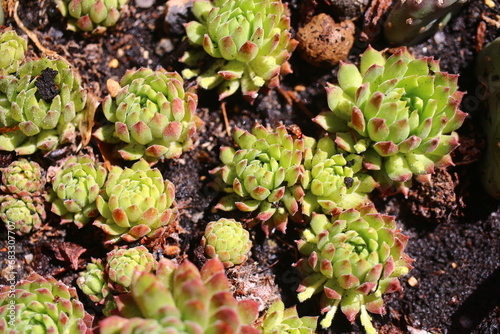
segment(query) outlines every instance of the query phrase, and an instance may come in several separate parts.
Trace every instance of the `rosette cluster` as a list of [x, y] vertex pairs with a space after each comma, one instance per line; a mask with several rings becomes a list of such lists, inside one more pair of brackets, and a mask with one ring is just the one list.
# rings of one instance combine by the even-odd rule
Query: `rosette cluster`
[[109, 317], [100, 322], [100, 330], [101, 334], [130, 333], [243, 333], [256, 334], [260, 332], [252, 326], [258, 315], [258, 303], [251, 300], [236, 300], [229, 289], [229, 283], [224, 271], [224, 266], [217, 258], [209, 260], [199, 271], [191, 262], [186, 260], [180, 266], [167, 259], [160, 260], [155, 275], [150, 273], [138, 272], [134, 275], [130, 288], [130, 294], [115, 296], [119, 315]]
[[[193, 69], [184, 72], [185, 76], [198, 76], [197, 80], [200, 86], [205, 89], [212, 89], [219, 86], [219, 98], [222, 99], [233, 94], [240, 88], [244, 96], [252, 101], [256, 98], [258, 90], [263, 86], [279, 86], [279, 75], [291, 72], [290, 67], [287, 61], [298, 43], [291, 38], [290, 27], [290, 20], [287, 7], [281, 0], [218, 0], [212, 1], [198, 0], [194, 2], [192, 11], [197, 20], [189, 22], [186, 26], [187, 37], [191, 43], [199, 47], [188, 51], [181, 60]], [[208, 68], [201, 72], [197, 70], [199, 63], [203, 59], [207, 61]]]
[[284, 303], [280, 300], [275, 302], [270, 306], [258, 328], [260, 329], [262, 334], [280, 334], [284, 333], [291, 334], [311, 334], [316, 333], [317, 321], [317, 317], [299, 317], [295, 306], [285, 309]]
[[107, 28], [115, 25], [121, 16], [121, 10], [125, 7], [129, 0], [55, 0], [57, 7], [63, 16], [68, 18], [68, 30], [76, 30], [78, 29], [86, 32], [99, 33], [105, 32]]
[[104, 303], [105, 299], [109, 294], [109, 290], [107, 282], [107, 276], [105, 273], [105, 267], [100, 259], [92, 259], [92, 262], [88, 263], [84, 272], [80, 272], [79, 276], [76, 282], [78, 286], [89, 298], [89, 299], [95, 303], [101, 304]]
[[73, 156], [67, 159], [61, 167], [56, 170], [53, 182], [53, 190], [56, 198], [52, 202], [52, 212], [62, 217], [62, 223], [72, 222], [81, 228], [99, 214], [96, 205], [96, 199], [104, 185], [107, 175], [107, 171], [103, 163], [93, 161], [96, 159], [86, 155], [79, 157]]
[[118, 248], [113, 250], [108, 253], [105, 260], [93, 259], [87, 266], [85, 271], [80, 272], [80, 276], [77, 280], [77, 284], [82, 291], [96, 304], [105, 304], [105, 309], [110, 310], [116, 308], [112, 295], [129, 292], [130, 287], [134, 273], [137, 271], [148, 273], [154, 272], [157, 267], [157, 261], [144, 245], [132, 248]]
[[7, 74], [11, 74], [17, 72], [19, 66], [25, 57], [25, 53], [27, 50], [27, 40], [17, 35], [17, 33], [13, 30], [4, 30], [0, 35], [0, 71], [2, 75]]
[[[13, 299], [11, 294], [10, 286], [2, 286], [0, 293], [0, 329], [4, 333], [43, 333], [66, 334], [86, 334], [91, 332], [93, 317], [85, 311], [83, 305], [79, 300], [75, 288], [68, 286], [52, 277], [45, 278], [33, 272], [26, 280], [21, 280], [16, 284]], [[11, 300], [15, 300], [15, 310], [13, 319], [9, 308]]]
[[138, 271], [147, 273], [154, 272], [157, 266], [157, 262], [152, 254], [143, 246], [139, 246], [134, 248], [122, 248], [111, 251], [107, 254], [106, 263], [106, 270], [109, 280], [114, 283], [115, 290], [122, 291], [127, 291], [131, 284], [134, 271]]
[[0, 169], [2, 173], [2, 184], [0, 185], [0, 189], [5, 192], [21, 197], [28, 196], [32, 197], [35, 196], [40, 196], [44, 189], [46, 180], [45, 180], [42, 167], [36, 162], [25, 159], [20, 159], [13, 162], [5, 168]]
[[372, 205], [365, 205], [358, 210], [352, 209], [346, 210], [337, 215], [329, 216], [314, 213], [309, 228], [304, 231], [301, 239], [297, 242], [299, 250], [304, 256], [295, 265], [306, 276], [298, 287], [298, 297], [301, 302], [310, 298], [315, 294], [321, 293], [321, 311], [326, 314], [320, 325], [324, 328], [330, 327], [334, 315], [339, 307], [352, 323], [360, 312], [362, 323], [368, 333], [376, 333], [371, 323], [371, 319], [367, 312], [384, 314], [383, 295], [401, 289], [398, 278], [409, 272], [412, 260], [404, 252], [408, 238], [397, 229], [394, 217], [378, 213]]
[[388, 58], [371, 47], [362, 55], [359, 69], [353, 64], [342, 63], [338, 73], [339, 85], [328, 84], [327, 94], [330, 111], [323, 112], [314, 119], [317, 123], [336, 136], [335, 142], [342, 150], [363, 156], [363, 167], [372, 171], [375, 179], [380, 185], [382, 193], [394, 187], [405, 193], [414, 176], [418, 176], [422, 180], [434, 171], [434, 167], [444, 167], [452, 164], [450, 153], [458, 146], [458, 135], [453, 131], [460, 127], [467, 115], [458, 109], [463, 93], [457, 90], [458, 76], [439, 71], [439, 63], [431, 58], [416, 59], [405, 49], [400, 49]]
[[107, 243], [113, 243], [120, 240], [131, 242], [145, 236], [153, 238], [158, 237], [162, 232], [164, 227], [174, 220], [176, 215], [175, 202], [175, 187], [169, 180], [165, 180], [158, 168], [151, 168], [145, 160], [141, 159], [130, 168], [123, 168], [114, 165], [110, 171], [103, 189], [96, 199], [96, 205], [100, 215], [94, 223], [106, 233], [108, 237]]
[[9, 195], [0, 195], [0, 219], [7, 225], [8, 229], [16, 232], [17, 234], [22, 235], [29, 233], [39, 228], [46, 217], [46, 213], [41, 199], [37, 197], [32, 198], [28, 196], [20, 197]]
[[362, 157], [355, 154], [346, 154], [339, 149], [331, 138], [327, 136], [320, 139], [314, 149], [306, 151], [304, 162], [304, 173], [301, 179], [301, 185], [305, 191], [305, 195], [302, 202], [302, 212], [308, 216], [315, 212], [323, 212], [327, 214], [339, 214], [342, 210], [358, 207], [365, 203], [369, 202], [368, 195], [377, 185], [373, 178], [362, 171]]
[[202, 241], [202, 245], [205, 250], [205, 254], [210, 258], [217, 256], [223, 263], [225, 267], [229, 267], [244, 263], [248, 258], [248, 254], [252, 246], [252, 243], [250, 239], [249, 232], [243, 228], [242, 224], [232, 219], [221, 218], [217, 221], [210, 222], [207, 226]]
[[83, 116], [83, 112], [86, 102], [87, 92], [82, 88], [80, 76], [64, 60], [51, 60], [46, 58], [25, 62], [14, 75], [0, 75], [0, 127], [7, 129], [0, 136], [0, 150], [14, 151], [19, 155], [27, 155], [32, 154], [38, 150], [51, 151], [63, 144], [74, 142], [78, 126]]
[[100, 140], [111, 143], [124, 143], [118, 152], [124, 160], [136, 160], [143, 158], [153, 163], [161, 159], [178, 158], [182, 152], [192, 149], [193, 139], [202, 121], [196, 116], [197, 98], [195, 94], [184, 91], [183, 80], [177, 72], [168, 72], [161, 68], [155, 71], [144, 68], [133, 71], [127, 71], [120, 81], [121, 88], [115, 97], [109, 95], [102, 101], [102, 106], [105, 117], [113, 124], [99, 128], [94, 134]]
[[315, 140], [309, 137], [295, 138], [288, 132], [284, 125], [280, 125], [275, 129], [269, 130], [257, 123], [252, 129], [252, 133], [238, 128], [234, 131], [234, 140], [239, 147], [238, 151], [231, 147], [221, 147], [220, 158], [224, 165], [216, 168], [211, 172], [217, 175], [217, 186], [224, 191], [231, 194], [221, 199], [216, 208], [228, 211], [236, 209], [247, 212], [258, 211], [257, 219], [263, 222], [263, 227], [267, 234], [275, 227], [284, 232], [288, 219], [288, 214], [295, 215], [299, 210], [299, 203], [305, 194], [300, 184], [300, 179], [304, 172], [302, 163], [305, 149], [310, 148], [315, 144]]
[[44, 191], [45, 179], [42, 167], [38, 163], [24, 159], [20, 159], [13, 162], [6, 167], [1, 169], [2, 175], [0, 188], [4, 193], [0, 195], [0, 218], [7, 226], [9, 230], [14, 230], [18, 235], [23, 235], [39, 228], [44, 220], [46, 216], [43, 197]]
[[263, 227], [267, 235], [274, 228], [285, 231], [289, 215], [298, 220], [303, 220], [302, 215], [310, 216], [313, 212], [333, 213], [359, 206], [368, 201], [368, 194], [377, 186], [372, 177], [362, 173], [362, 158], [355, 154], [346, 154], [337, 148], [333, 140], [326, 136], [317, 142], [313, 137], [291, 135], [283, 124], [270, 130], [257, 123], [251, 133], [237, 128], [234, 133], [234, 139], [239, 148], [221, 147], [220, 157], [223, 164], [211, 172], [217, 176], [216, 187], [230, 194], [221, 199], [216, 208], [228, 211], [237, 209], [246, 212], [257, 212], [256, 220], [263, 222]]

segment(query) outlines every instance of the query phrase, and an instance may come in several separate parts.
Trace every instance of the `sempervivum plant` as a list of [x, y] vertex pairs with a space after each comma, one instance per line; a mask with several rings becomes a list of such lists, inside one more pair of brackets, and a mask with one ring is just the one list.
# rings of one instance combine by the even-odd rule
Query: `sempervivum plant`
[[[11, 293], [10, 286], [2, 286], [0, 293], [0, 332], [11, 334], [46, 333], [63, 334], [86, 334], [91, 332], [93, 317], [84, 310], [83, 304], [79, 301], [75, 288], [67, 286], [51, 277], [45, 278], [33, 272], [26, 280], [19, 281], [15, 286], [14, 297]], [[15, 314], [10, 313], [11, 301], [15, 301]]]
[[261, 330], [262, 334], [312, 334], [316, 332], [317, 322], [317, 317], [299, 317], [295, 306], [285, 309], [283, 302], [279, 300], [273, 303], [269, 308], [264, 317], [262, 322], [258, 328]]
[[108, 296], [109, 292], [107, 281], [105, 273], [105, 267], [100, 259], [92, 259], [92, 262], [88, 263], [85, 271], [80, 272], [79, 276], [76, 282], [78, 286], [93, 302], [101, 304], [104, 303], [106, 297]]
[[230, 292], [228, 279], [225, 274], [223, 264], [216, 258], [208, 261], [200, 271], [189, 261], [185, 261], [180, 265], [176, 265], [172, 261], [165, 259], [160, 260], [156, 274], [137, 272], [132, 281], [130, 294], [120, 295], [115, 297], [120, 315], [106, 318], [100, 324], [100, 334], [135, 333], [238, 333], [256, 334], [260, 332], [251, 326], [258, 314], [258, 303], [251, 300], [243, 300], [237, 301]]
[[62, 15], [69, 18], [68, 29], [73, 30], [79, 29], [87, 32], [100, 33], [105, 32], [107, 28], [115, 25], [120, 17], [122, 8], [127, 4], [128, 0], [54, 0], [58, 8]]
[[416, 43], [423, 40], [432, 34], [439, 28], [443, 28], [451, 18], [452, 14], [468, 1], [466, 0], [442, 0], [438, 1], [432, 0], [399, 0], [390, 12], [384, 26], [384, 33], [387, 41], [393, 44], [400, 45], [407, 45]]
[[107, 263], [106, 268], [106, 272], [111, 283], [113, 283], [115, 290], [123, 292], [128, 290], [131, 284], [133, 275], [135, 271], [139, 271], [147, 273], [153, 272], [156, 268], [157, 262], [152, 254], [148, 250], [145, 246], [139, 246], [134, 248], [122, 248], [116, 249], [108, 253], [106, 259]]
[[45, 58], [24, 63], [15, 75], [0, 76], [0, 97], [2, 101], [0, 108], [0, 127], [8, 129], [0, 135], [0, 150], [13, 151], [20, 155], [32, 154], [39, 149], [43, 151], [52, 151], [61, 144], [74, 142], [77, 127], [83, 115], [82, 111], [86, 103], [86, 91], [82, 88], [80, 76], [64, 60], [50, 60]]
[[45, 179], [42, 174], [43, 170], [39, 164], [33, 161], [29, 161], [25, 159], [20, 159], [13, 162], [5, 168], [1, 168], [2, 176], [2, 183], [0, 189], [4, 191], [21, 197], [26, 196], [39, 196], [43, 190], [45, 183]]
[[489, 94], [487, 97], [487, 111], [483, 120], [483, 125], [486, 136], [487, 146], [483, 163], [482, 183], [489, 195], [500, 200], [500, 109], [499, 96], [500, 68], [500, 62], [497, 55], [500, 51], [500, 37], [485, 46], [477, 57], [476, 73], [480, 82], [487, 86], [487, 90]]
[[249, 236], [249, 232], [243, 228], [242, 224], [232, 219], [227, 219], [223, 218], [216, 221], [210, 222], [207, 226], [202, 241], [202, 245], [205, 249], [205, 253], [208, 257], [212, 258], [216, 256], [222, 261], [225, 267], [229, 267], [244, 263], [248, 258], [248, 253], [252, 247], [252, 243]]
[[188, 51], [183, 57], [183, 61], [192, 68], [198, 68], [199, 59], [205, 56], [216, 58], [207, 60], [211, 62], [206, 71], [199, 73], [195, 70], [184, 72], [188, 76], [199, 75], [197, 81], [205, 89], [211, 89], [219, 86], [219, 98], [222, 99], [235, 93], [240, 87], [245, 97], [251, 100], [255, 98], [260, 87], [265, 86], [279, 86], [279, 75], [291, 72], [289, 65], [287, 61], [298, 43], [291, 38], [290, 27], [290, 19], [287, 12], [287, 6], [279, 0], [216, 0], [212, 2], [204, 0], [195, 0], [193, 6], [192, 12], [198, 21], [189, 22], [186, 26], [187, 37], [191, 43], [200, 47]]
[[150, 162], [154, 162], [164, 158], [170, 159], [179, 157], [183, 151], [191, 149], [193, 145], [193, 138], [202, 121], [195, 115], [197, 104], [197, 95], [184, 91], [183, 80], [177, 72], [168, 72], [162, 68], [155, 71], [144, 68], [134, 71], [127, 71], [120, 82], [121, 88], [115, 97], [107, 96], [103, 101], [102, 105], [105, 117], [114, 124], [99, 128], [94, 135], [99, 139], [107, 142], [116, 143], [121, 142], [125, 145], [118, 151], [124, 160], [137, 160], [143, 157]]
[[298, 288], [298, 298], [301, 302], [310, 298], [315, 294], [321, 293], [321, 301], [322, 313], [327, 313], [321, 323], [323, 328], [330, 327], [334, 315], [339, 307], [352, 323], [355, 319], [357, 314], [361, 312], [361, 321], [368, 333], [376, 333], [371, 323], [371, 319], [367, 311], [379, 314], [384, 313], [382, 294], [402, 289], [398, 279], [411, 269], [412, 260], [404, 252], [408, 238], [396, 229], [395, 217], [377, 213], [372, 205], [365, 205], [358, 210], [350, 209], [337, 215], [329, 216], [314, 213], [309, 228], [304, 231], [301, 239], [297, 242], [299, 251], [305, 256], [295, 264], [301, 272], [307, 275]]
[[32, 197], [26, 196], [21, 198], [9, 195], [0, 195], [0, 218], [7, 226], [9, 230], [13, 230], [20, 235], [26, 234], [39, 228], [44, 220], [46, 215], [42, 200], [38, 197]]
[[18, 36], [14, 30], [4, 30], [0, 35], [0, 72], [3, 74], [8, 73], [6, 74], [15, 73], [18, 69], [20, 64], [24, 58], [24, 55], [27, 49], [27, 41], [22, 37]]
[[146, 161], [142, 159], [129, 168], [124, 169], [114, 165], [109, 173], [103, 190], [95, 201], [100, 215], [93, 224], [102, 229], [108, 236], [107, 243], [113, 243], [121, 240], [132, 242], [144, 236], [154, 238], [160, 235], [163, 227], [169, 224], [176, 216], [175, 203], [175, 187], [170, 181], [164, 180], [160, 171], [156, 167], [152, 169]]
[[370, 47], [361, 57], [360, 69], [352, 64], [341, 63], [338, 75], [339, 85], [328, 85], [327, 90], [328, 103], [331, 110], [320, 114], [314, 120], [328, 131], [336, 134], [336, 144], [347, 152], [363, 154], [364, 160], [364, 167], [374, 171], [373, 175], [380, 185], [383, 192], [393, 186], [406, 193], [413, 176], [431, 175], [435, 167], [444, 167], [452, 164], [450, 154], [458, 145], [458, 136], [453, 131], [460, 127], [467, 115], [458, 109], [463, 93], [457, 90], [457, 75], [440, 72], [439, 63], [431, 58], [416, 59], [405, 49], [400, 49], [388, 58], [379, 52]]
[[303, 213], [311, 217], [312, 212], [319, 211], [330, 214], [338, 214], [344, 209], [349, 209], [357, 207], [369, 201], [367, 195], [374, 189], [377, 184], [371, 176], [360, 172], [362, 168], [362, 157], [355, 154], [342, 154], [332, 139], [328, 136], [320, 139], [313, 150], [307, 150], [304, 160], [304, 166], [305, 172], [301, 179], [301, 183], [306, 193], [301, 204]]
[[262, 221], [264, 229], [267, 235], [275, 227], [284, 232], [288, 219], [287, 212], [292, 215], [296, 214], [299, 210], [299, 203], [305, 193], [300, 184], [300, 179], [304, 172], [302, 164], [305, 150], [309, 149], [315, 145], [315, 139], [308, 137], [296, 138], [287, 131], [283, 124], [274, 129], [269, 130], [257, 123], [252, 129], [252, 133], [238, 128], [234, 131], [234, 140], [240, 148], [236, 150], [231, 147], [221, 147], [220, 158], [223, 164], [210, 172], [217, 175], [216, 185], [222, 190], [231, 194], [222, 198], [215, 208], [230, 211], [236, 209], [247, 212], [258, 211], [257, 220]]
[[102, 163], [95, 162], [90, 156], [85, 155], [80, 157], [73, 156], [67, 159], [63, 165], [56, 170], [53, 182], [53, 190], [56, 198], [52, 201], [52, 212], [62, 217], [62, 223], [73, 222], [80, 227], [86, 224], [94, 217], [98, 216], [98, 211], [95, 202], [105, 182], [107, 174], [107, 170]]

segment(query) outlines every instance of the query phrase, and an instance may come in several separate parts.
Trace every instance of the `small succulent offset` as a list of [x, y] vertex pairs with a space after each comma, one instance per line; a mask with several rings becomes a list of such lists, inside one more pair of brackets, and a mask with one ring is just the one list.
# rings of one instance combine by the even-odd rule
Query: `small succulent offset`
[[295, 306], [285, 309], [283, 301], [278, 300], [271, 305], [265, 315], [262, 322], [258, 327], [261, 331], [262, 334], [311, 334], [316, 333], [317, 321], [317, 317], [299, 317]]
[[[41, 333], [70, 334], [87, 334], [91, 332], [93, 317], [85, 311], [83, 305], [79, 300], [75, 288], [67, 286], [51, 277], [45, 278], [33, 272], [26, 280], [22, 280], [16, 284], [14, 298], [11, 297], [10, 286], [2, 286], [0, 293], [0, 329], [2, 333], [15, 334]], [[15, 300], [15, 315], [9, 312], [12, 299]]]
[[131, 242], [145, 236], [153, 238], [157, 237], [162, 233], [162, 228], [172, 222], [176, 215], [175, 202], [175, 187], [170, 181], [164, 180], [160, 171], [156, 168], [152, 169], [146, 161], [141, 159], [130, 168], [123, 169], [117, 166], [113, 166], [102, 191], [96, 200], [97, 208], [101, 216], [97, 218], [94, 224], [105, 232], [108, 236], [106, 243], [114, 243], [120, 240]]
[[64, 17], [69, 17], [68, 28], [70, 30], [76, 30], [78, 29], [86, 32], [99, 33], [105, 32], [107, 28], [115, 25], [121, 16], [121, 11], [129, 1], [127, 0], [54, 0], [59, 10]]
[[18, 235], [23, 235], [39, 228], [46, 217], [46, 213], [42, 201], [39, 197], [32, 197], [26, 196], [21, 198], [9, 195], [0, 195], [0, 218], [7, 226], [9, 230], [13, 229]]
[[248, 253], [252, 247], [252, 243], [249, 236], [249, 232], [243, 228], [242, 224], [232, 219], [227, 219], [223, 218], [216, 221], [210, 222], [207, 226], [202, 241], [202, 245], [205, 250], [205, 254], [210, 258], [217, 256], [221, 262], [222, 261], [225, 267], [229, 267], [244, 263], [248, 258]]
[[369, 201], [368, 195], [377, 185], [373, 178], [367, 174], [361, 173], [362, 165], [362, 157], [355, 154], [343, 154], [336, 146], [335, 142], [328, 136], [320, 139], [312, 151], [307, 149], [304, 160], [304, 167], [305, 171], [301, 178], [301, 185], [305, 191], [305, 195], [301, 204], [303, 214], [311, 216], [313, 212], [323, 211], [328, 214], [337, 214], [346, 209], [356, 208]]
[[103, 141], [113, 143], [125, 143], [119, 152], [123, 159], [130, 160], [136, 160], [143, 158], [153, 163], [161, 159], [178, 158], [182, 152], [192, 149], [194, 136], [201, 125], [201, 121], [196, 114], [197, 98], [195, 94], [184, 91], [183, 80], [177, 72], [168, 72], [162, 68], [155, 71], [144, 68], [134, 71], [127, 71], [120, 82], [121, 88], [115, 98], [108, 96], [102, 102], [104, 114], [109, 121], [114, 124], [102, 127], [95, 132], [94, 136]]
[[79, 288], [95, 303], [101, 304], [105, 302], [106, 298], [110, 292], [108, 287], [107, 280], [105, 272], [105, 268], [101, 259], [92, 259], [92, 262], [88, 263], [85, 271], [80, 272], [79, 276], [76, 282]]
[[0, 76], [0, 98], [2, 102], [0, 106], [0, 126], [9, 130], [4, 132], [0, 135], [0, 150], [13, 151], [20, 155], [30, 155], [39, 149], [43, 151], [52, 151], [61, 144], [74, 142], [76, 135], [76, 130], [83, 115], [82, 111], [85, 107], [87, 92], [82, 88], [80, 76], [64, 60], [50, 60], [45, 58], [24, 63], [15, 75]]
[[107, 254], [106, 263], [106, 272], [110, 281], [111, 282], [116, 291], [127, 292], [131, 284], [134, 272], [137, 271], [148, 273], [154, 272], [157, 266], [157, 262], [153, 255], [149, 252], [147, 248], [143, 246], [139, 246], [134, 248], [121, 248], [113, 250]]
[[331, 111], [323, 112], [315, 118], [316, 122], [329, 132], [336, 134], [336, 144], [342, 149], [350, 153], [363, 155], [363, 165], [366, 169], [371, 170], [383, 193], [389, 191], [391, 187], [406, 193], [413, 176], [419, 176], [420, 181], [432, 174], [435, 167], [444, 167], [452, 165], [450, 153], [458, 146], [458, 135], [452, 132], [461, 126], [467, 114], [458, 109], [464, 93], [457, 91], [458, 75], [453, 75], [440, 71], [438, 62], [430, 58], [415, 59], [405, 48], [401, 48], [388, 58], [381, 53], [369, 47], [361, 57], [361, 62], [359, 70], [354, 64], [341, 63], [338, 75], [339, 85], [329, 84], [327, 88], [328, 103]]
[[288, 214], [293, 215], [299, 212], [299, 203], [305, 194], [300, 184], [300, 178], [304, 174], [303, 163], [304, 150], [314, 147], [315, 139], [305, 136], [296, 139], [288, 132], [283, 124], [270, 131], [260, 124], [256, 124], [252, 129], [252, 133], [236, 128], [233, 137], [240, 149], [236, 150], [231, 147], [221, 147], [220, 158], [223, 164], [210, 172], [217, 175], [216, 186], [220, 189], [231, 194], [222, 198], [216, 207], [225, 211], [238, 210], [246, 212], [258, 211], [257, 220], [262, 221], [263, 230], [268, 234], [275, 228], [283, 232], [285, 231], [288, 219]]
[[379, 314], [384, 314], [383, 299], [381, 295], [402, 289], [398, 278], [410, 272], [412, 260], [404, 252], [408, 238], [396, 229], [395, 217], [377, 213], [372, 204], [362, 207], [358, 210], [350, 209], [343, 212], [338, 215], [328, 216], [320, 214], [313, 214], [309, 228], [304, 231], [301, 239], [297, 242], [299, 251], [305, 256], [295, 264], [301, 272], [307, 275], [298, 288], [298, 299], [302, 302], [310, 298], [315, 294], [321, 293], [321, 301], [322, 313], [327, 313], [320, 324], [324, 328], [330, 327], [338, 306], [351, 322], [355, 320], [357, 313], [361, 314], [361, 321], [367, 333], [376, 333], [367, 311]]
[[19, 66], [23, 60], [27, 49], [27, 42], [24, 38], [19, 36], [14, 30], [4, 30], [0, 35], [0, 73], [5, 74], [10, 74], [14, 73], [18, 70]]
[[487, 143], [487, 148], [483, 163], [484, 173], [482, 173], [482, 182], [488, 194], [495, 198], [500, 199], [500, 103], [499, 98], [500, 88], [500, 62], [498, 56], [500, 49], [500, 38], [497, 38], [485, 47], [478, 56], [476, 68], [476, 73], [479, 79], [487, 87], [487, 105], [488, 109], [484, 121], [484, 129], [486, 133]]
[[28, 196], [39, 196], [43, 191], [46, 180], [43, 176], [43, 170], [39, 164], [33, 161], [29, 161], [25, 159], [20, 159], [13, 162], [5, 168], [0, 169], [2, 173], [2, 185], [0, 185], [0, 189], [5, 192], [21, 197]]
[[241, 333], [256, 334], [261, 332], [251, 326], [258, 316], [258, 303], [251, 300], [236, 300], [229, 290], [229, 283], [224, 271], [224, 265], [216, 257], [205, 263], [200, 272], [190, 261], [184, 261], [180, 266], [167, 259], [160, 260], [156, 274], [137, 272], [132, 281], [130, 294], [123, 294], [115, 297], [120, 315], [106, 318], [99, 325], [101, 334], [136, 333]]
[[62, 217], [61, 222], [64, 223], [73, 222], [79, 227], [83, 226], [98, 215], [98, 211], [96, 205], [96, 200], [105, 182], [107, 174], [107, 170], [102, 163], [96, 163], [88, 154], [80, 157], [72, 156], [65, 161], [64, 165], [56, 170], [53, 182], [53, 190], [56, 198], [52, 202], [52, 212]]
[[219, 86], [219, 98], [222, 99], [233, 94], [241, 87], [243, 95], [251, 101], [255, 99], [260, 88], [265, 85], [270, 87], [279, 86], [279, 75], [292, 72], [287, 61], [298, 43], [291, 38], [290, 27], [290, 19], [286, 5], [279, 0], [216, 0], [212, 2], [204, 0], [196, 0], [193, 4], [193, 13], [197, 20], [189, 22], [186, 26], [187, 37], [191, 43], [200, 47], [188, 51], [183, 57], [182, 61], [192, 68], [198, 69], [200, 60], [212, 57], [216, 60], [208, 59], [209, 64], [207, 70], [200, 73], [196, 70], [184, 71], [184, 75], [190, 77], [199, 75], [197, 80], [200, 86], [205, 89], [212, 89]]
[[423, 40], [447, 24], [451, 17], [468, 0], [399, 0], [390, 12], [384, 26], [384, 32], [386, 40], [391, 44], [402, 45], [408, 45], [417, 43]]

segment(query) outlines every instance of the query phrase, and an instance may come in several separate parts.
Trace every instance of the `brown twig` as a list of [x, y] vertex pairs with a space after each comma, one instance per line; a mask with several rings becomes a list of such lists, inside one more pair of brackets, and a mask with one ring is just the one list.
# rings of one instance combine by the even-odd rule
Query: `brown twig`
[[17, 2], [16, 0], [14, 7], [13, 17], [19, 27], [20, 28], [24, 31], [37, 47], [43, 54], [58, 57], [60, 57], [57, 53], [43, 46], [40, 42], [36, 34], [25, 27], [25, 26], [18, 16], [17, 11], [19, 4], [18, 0]]
[[225, 106], [225, 102], [222, 102], [221, 107], [222, 112], [226, 129], [226, 132], [229, 137], [231, 137], [231, 132], [228, 119], [226, 110]]
[[292, 105], [296, 105], [299, 109], [301, 111], [309, 118], [312, 119], [315, 117], [309, 110], [305, 105], [303, 101], [292, 91], [286, 90], [280, 87], [277, 87], [278, 92], [286, 99], [288, 104], [294, 106]]

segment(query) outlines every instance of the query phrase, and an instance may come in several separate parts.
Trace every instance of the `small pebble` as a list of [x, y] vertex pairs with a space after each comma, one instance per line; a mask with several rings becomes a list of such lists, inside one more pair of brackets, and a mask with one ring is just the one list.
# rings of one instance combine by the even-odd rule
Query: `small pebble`
[[155, 2], [155, 0], [136, 0], [135, 2], [135, 6], [139, 8], [149, 8], [153, 6]]
[[415, 277], [411, 276], [408, 280], [408, 284], [412, 287], [416, 287], [418, 285], [418, 281]]
[[119, 64], [119, 63], [118, 59], [114, 58], [116, 59], [112, 59], [108, 64], [108, 67], [111, 68], [118, 68]]
[[302, 92], [306, 90], [306, 87], [302, 85], [298, 85], [294, 87], [294, 90], [297, 92]]
[[32, 262], [34, 257], [33, 254], [29, 253], [31, 254], [26, 254], [24, 257], [26, 262], [28, 265]]
[[170, 38], [162, 38], [157, 44], [156, 48], [155, 49], [155, 53], [160, 56], [161, 56], [174, 50], [174, 46]]

